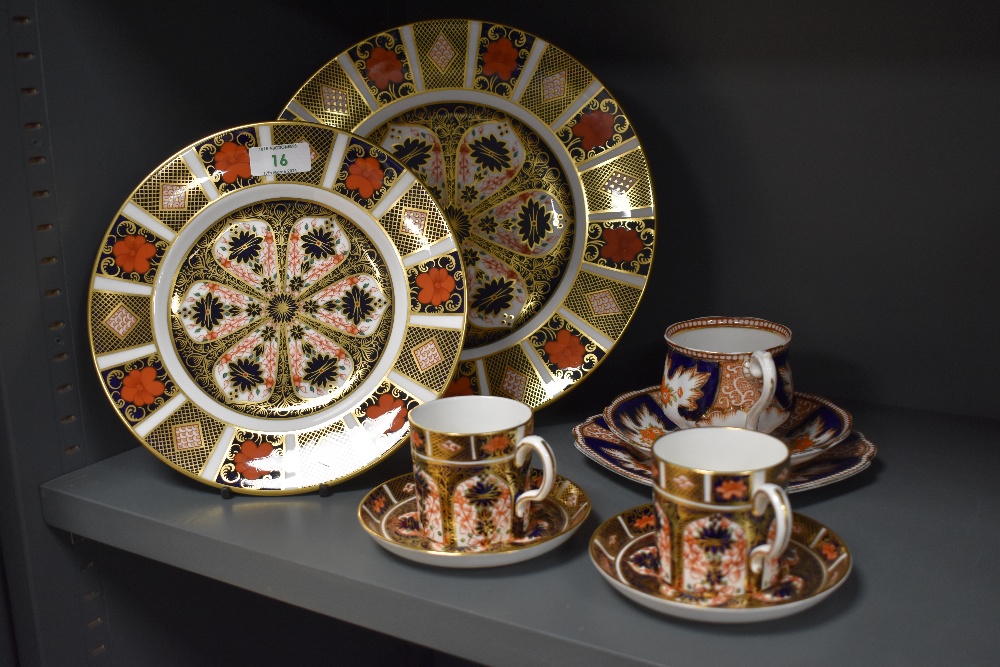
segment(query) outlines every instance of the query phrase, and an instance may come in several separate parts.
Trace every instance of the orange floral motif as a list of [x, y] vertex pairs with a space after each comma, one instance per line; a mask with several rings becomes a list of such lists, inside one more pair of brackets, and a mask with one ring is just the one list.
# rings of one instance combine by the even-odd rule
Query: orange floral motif
[[420, 303], [438, 306], [449, 299], [456, 286], [454, 278], [446, 269], [434, 267], [425, 272], [418, 275], [416, 279], [417, 286], [421, 288], [417, 298]]
[[739, 499], [745, 497], [747, 490], [746, 483], [742, 480], [727, 480], [716, 486], [716, 491], [723, 500], [730, 500]]
[[513, 71], [517, 66], [517, 51], [509, 38], [505, 37], [490, 43], [483, 56], [483, 72], [484, 76], [496, 75], [504, 81], [510, 81]]
[[141, 235], [129, 235], [116, 242], [112, 247], [112, 251], [115, 257], [115, 263], [126, 273], [136, 272], [142, 275], [150, 270], [149, 260], [156, 252], [156, 247]]
[[657, 427], [650, 426], [639, 430], [639, 434], [644, 443], [651, 444], [666, 433], [664, 430]]
[[381, 47], [375, 47], [368, 59], [365, 60], [365, 66], [369, 77], [378, 89], [383, 90], [387, 89], [390, 83], [401, 83], [403, 79], [402, 65], [396, 53]]
[[614, 118], [612, 114], [599, 110], [584, 114], [573, 128], [573, 134], [581, 139], [581, 143], [584, 150], [589, 151], [595, 147], [603, 145], [614, 135]]
[[269, 471], [262, 470], [251, 463], [251, 461], [264, 458], [270, 455], [274, 448], [270, 443], [264, 442], [259, 445], [251, 440], [246, 440], [241, 444], [240, 452], [235, 455], [234, 460], [236, 464], [236, 469], [245, 479], [256, 480], [266, 475]]
[[791, 449], [795, 452], [800, 452], [814, 446], [815, 442], [807, 435], [801, 435], [794, 438], [791, 443]]
[[605, 244], [600, 253], [602, 257], [617, 263], [633, 261], [643, 248], [643, 243], [635, 229], [621, 228], [604, 229], [602, 236]]
[[834, 561], [838, 557], [839, 553], [837, 546], [833, 542], [825, 541], [820, 546], [821, 554], [829, 561]]
[[471, 378], [465, 376], [461, 376], [451, 381], [444, 394], [445, 397], [471, 395], [474, 393], [471, 384]]
[[375, 514], [381, 513], [385, 506], [387, 502], [386, 496], [379, 496], [373, 500], [372, 504], [372, 508]]
[[545, 343], [544, 348], [551, 362], [561, 369], [582, 366], [585, 349], [579, 337], [562, 328], [557, 334], [556, 340]]
[[413, 429], [410, 434], [411, 442], [414, 447], [419, 448], [423, 446], [424, 440], [419, 431]]
[[122, 380], [121, 399], [138, 406], [142, 406], [153, 403], [156, 398], [164, 394], [166, 385], [157, 379], [157, 372], [155, 368], [147, 366], [140, 369], [133, 370]]
[[390, 394], [386, 393], [379, 396], [378, 403], [367, 408], [365, 413], [368, 418], [373, 420], [385, 414], [394, 414], [393, 421], [382, 432], [397, 431], [402, 427], [406, 420], [408, 412], [403, 401], [395, 398]]
[[482, 448], [483, 451], [490, 454], [502, 451], [510, 445], [510, 437], [501, 435], [491, 437]]
[[655, 527], [655, 518], [652, 514], [648, 514], [640, 517], [635, 520], [633, 524], [634, 528], [638, 529], [651, 528]]
[[373, 157], [363, 157], [354, 161], [348, 168], [349, 175], [346, 180], [346, 187], [351, 190], [357, 190], [362, 197], [370, 198], [376, 189], [381, 188], [383, 184], [384, 173], [377, 159]]
[[221, 175], [222, 180], [228, 184], [234, 183], [238, 177], [245, 179], [251, 178], [250, 158], [247, 147], [228, 141], [222, 144], [214, 158], [214, 166]]

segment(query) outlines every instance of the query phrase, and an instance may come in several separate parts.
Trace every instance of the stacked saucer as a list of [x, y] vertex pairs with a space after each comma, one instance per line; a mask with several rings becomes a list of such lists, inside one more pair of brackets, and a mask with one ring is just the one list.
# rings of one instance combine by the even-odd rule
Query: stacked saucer
[[[788, 491], [794, 493], [835, 483], [857, 474], [869, 467], [876, 454], [876, 446], [859, 431], [852, 430], [853, 420], [848, 412], [827, 399], [810, 394], [796, 393], [792, 419], [773, 433], [787, 443], [791, 452], [792, 470]], [[593, 416], [573, 428], [574, 444], [578, 450], [593, 461], [619, 475], [645, 485], [651, 484], [649, 461], [651, 444], [661, 436], [679, 428], [666, 415], [659, 400], [660, 387], [655, 386], [619, 395], [601, 414]]]

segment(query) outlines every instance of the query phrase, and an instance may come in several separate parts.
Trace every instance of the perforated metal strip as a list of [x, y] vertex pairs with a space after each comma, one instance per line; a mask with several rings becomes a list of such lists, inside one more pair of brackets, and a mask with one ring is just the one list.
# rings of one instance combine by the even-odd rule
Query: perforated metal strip
[[[36, 7], [33, 1], [13, 0], [3, 18], [9, 21], [15, 84], [17, 90], [22, 156], [26, 178], [29, 218], [18, 223], [32, 225], [33, 247], [42, 317], [40, 335], [45, 339], [52, 407], [56, 418], [54, 443], [50, 438], [39, 439], [38, 445], [58, 447], [61, 472], [70, 472], [88, 464], [85, 429], [79, 386], [78, 351], [86, 349], [86, 345], [75, 345], [74, 327], [59, 226], [59, 219]], [[75, 593], [78, 597], [86, 642], [80, 664], [105, 665], [111, 663], [110, 636], [94, 545], [83, 538], [69, 536], [80, 571]]]

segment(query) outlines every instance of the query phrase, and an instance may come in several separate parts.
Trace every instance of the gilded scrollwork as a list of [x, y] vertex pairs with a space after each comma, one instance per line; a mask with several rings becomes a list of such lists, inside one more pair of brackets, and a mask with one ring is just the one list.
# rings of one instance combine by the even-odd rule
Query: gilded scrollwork
[[587, 336], [573, 326], [564, 318], [557, 314], [530, 336], [530, 342], [555, 378], [577, 382], [597, 366], [606, 354], [604, 350]]
[[100, 249], [97, 264], [98, 271], [104, 275], [142, 283], [151, 284], [156, 273], [156, 269], [166, 250], [167, 242], [125, 216], [120, 214], [113, 224]]
[[532, 130], [513, 117], [487, 106], [470, 104], [444, 104], [419, 107], [394, 117], [369, 137], [418, 174], [441, 205], [461, 247], [469, 285], [469, 325], [466, 336], [466, 350], [512, 336], [547, 303], [565, 275], [575, 236], [575, 209], [568, 179], [551, 148]]
[[258, 146], [258, 140], [254, 129], [246, 127], [216, 135], [209, 140], [194, 148], [216, 188], [223, 194], [261, 182], [261, 177], [251, 175], [248, 149]]
[[393, 313], [388, 268], [370, 239], [347, 219], [317, 204], [291, 200], [271, 200], [252, 204], [224, 218], [207, 230], [189, 251], [173, 285], [172, 341], [191, 378], [216, 401], [249, 415], [270, 418], [289, 418], [317, 412], [350, 392], [368, 376], [386, 348]]
[[655, 236], [655, 231], [652, 220], [642, 219], [592, 222], [588, 225], [587, 242], [583, 257], [584, 261], [641, 275], [648, 275], [652, 259]]
[[370, 93], [380, 105], [385, 105], [401, 97], [413, 94], [415, 90], [411, 71], [407, 62], [406, 51], [398, 30], [392, 30], [373, 37], [353, 47], [348, 53], [355, 67], [364, 78]]

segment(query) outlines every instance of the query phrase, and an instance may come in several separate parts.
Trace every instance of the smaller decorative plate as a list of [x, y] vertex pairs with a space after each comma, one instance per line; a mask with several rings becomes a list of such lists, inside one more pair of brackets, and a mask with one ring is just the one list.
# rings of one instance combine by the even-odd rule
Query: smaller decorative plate
[[[810, 461], [793, 467], [788, 492], [793, 493], [828, 485], [858, 474], [869, 466], [876, 453], [876, 447], [860, 431], [853, 431], [850, 437], [835, 445]], [[573, 429], [576, 448], [596, 463], [622, 476], [644, 485], [651, 485], [651, 475], [649, 466], [636, 458], [620, 439], [609, 430], [603, 416], [595, 415]]]
[[732, 596], [721, 595], [710, 599], [696, 597], [668, 587], [661, 587], [657, 574], [657, 549], [655, 541], [655, 522], [652, 504], [632, 508], [606, 521], [595, 532], [590, 543], [590, 555], [599, 572], [621, 593], [641, 605], [670, 616], [691, 620], [715, 623], [744, 623], [777, 619], [803, 611], [827, 597], [845, 581], [852, 568], [852, 557], [840, 537], [817, 521], [798, 513], [794, 513], [791, 543], [782, 558], [789, 570], [777, 585], [758, 593]]
[[[852, 417], [848, 412], [824, 398], [815, 395], [796, 392], [790, 417], [771, 434], [787, 443], [791, 452], [791, 461], [794, 466], [813, 458], [847, 438], [852, 429]], [[607, 426], [639, 460], [648, 460], [651, 456], [651, 447], [658, 438], [678, 428], [664, 412], [659, 400], [660, 387], [654, 386], [620, 395], [605, 410], [603, 414]]]
[[91, 280], [88, 317], [93, 355], [103, 389], [117, 414], [142, 444], [171, 467], [205, 484], [246, 494], [273, 495], [300, 493], [345, 480], [382, 460], [407, 437], [407, 410], [443, 394], [458, 362], [466, 325], [466, 288], [459, 250], [447, 222], [427, 189], [392, 156], [361, 138], [318, 124], [274, 122], [232, 128], [196, 142], [164, 162], [129, 196], [102, 237]]
[[[586, 493], [572, 481], [557, 475], [552, 491], [544, 501], [530, 505], [528, 529], [523, 537], [517, 538], [515, 542], [478, 551], [436, 547], [421, 535], [417, 514], [417, 505], [413, 475], [409, 473], [386, 482], [369, 492], [359, 506], [358, 514], [361, 524], [380, 546], [401, 557], [420, 563], [451, 568], [480, 568], [508, 565], [531, 559], [553, 550], [569, 539], [590, 514], [590, 500]], [[533, 489], [538, 487], [541, 472], [533, 468], [529, 482]]]

